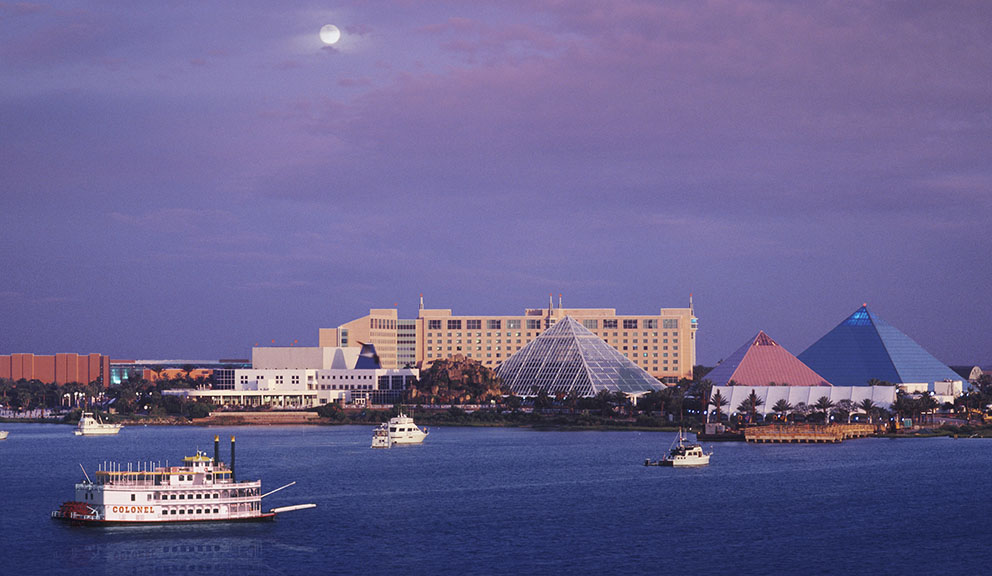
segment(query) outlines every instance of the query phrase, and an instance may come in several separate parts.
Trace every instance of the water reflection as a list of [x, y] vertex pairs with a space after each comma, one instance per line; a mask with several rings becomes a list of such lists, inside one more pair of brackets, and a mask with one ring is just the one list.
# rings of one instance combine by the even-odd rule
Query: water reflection
[[56, 560], [61, 564], [87, 566], [87, 571], [110, 574], [171, 574], [180, 573], [211, 574], [282, 573], [282, 571], [268, 569], [266, 562], [266, 545], [263, 541], [266, 533], [262, 531], [234, 529], [230, 525], [213, 527], [193, 526], [127, 527], [98, 529], [88, 528], [70, 528], [77, 531], [84, 531], [88, 543], [71, 545], [55, 552]]

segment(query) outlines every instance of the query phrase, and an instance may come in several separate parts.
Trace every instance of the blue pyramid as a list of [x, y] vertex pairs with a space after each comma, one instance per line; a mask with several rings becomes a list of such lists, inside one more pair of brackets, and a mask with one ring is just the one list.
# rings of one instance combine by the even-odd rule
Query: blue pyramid
[[934, 357], [909, 337], [871, 312], [864, 305], [844, 321], [804, 351], [798, 357], [801, 361], [836, 386], [865, 386], [871, 378], [892, 383], [931, 383], [947, 380], [962, 380], [952, 370]]

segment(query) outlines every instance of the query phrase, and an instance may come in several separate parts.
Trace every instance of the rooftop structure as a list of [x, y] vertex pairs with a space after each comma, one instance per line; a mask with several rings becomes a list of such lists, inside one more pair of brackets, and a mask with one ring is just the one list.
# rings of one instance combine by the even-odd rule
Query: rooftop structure
[[801, 361], [836, 386], [865, 386], [872, 379], [898, 384], [907, 383], [928, 383], [932, 392], [934, 382], [961, 381], [961, 377], [934, 357], [909, 337], [868, 310], [867, 305], [863, 306], [799, 355]]
[[571, 317], [566, 316], [549, 328], [503, 363], [497, 370], [498, 374], [515, 395], [532, 395], [535, 389], [544, 389], [551, 395], [574, 392], [581, 396], [593, 396], [603, 390], [620, 391], [629, 394], [640, 394], [664, 388], [660, 382]]
[[732, 381], [739, 386], [768, 386], [774, 384], [792, 386], [830, 386], [829, 382], [811, 369], [762, 331], [761, 331], [708, 373], [706, 377], [716, 386], [728, 385]]

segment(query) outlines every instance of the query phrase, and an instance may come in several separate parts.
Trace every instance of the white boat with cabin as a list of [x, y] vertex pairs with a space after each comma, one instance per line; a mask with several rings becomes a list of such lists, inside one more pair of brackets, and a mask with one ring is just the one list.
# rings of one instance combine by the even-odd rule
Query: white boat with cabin
[[273, 520], [279, 513], [315, 507], [315, 503], [275, 508], [263, 513], [261, 498], [295, 484], [295, 481], [263, 495], [260, 480], [236, 482], [234, 467], [234, 436], [231, 441], [231, 467], [220, 461], [218, 453], [219, 438], [215, 438], [214, 459], [199, 451], [193, 456], [184, 457], [182, 466], [164, 466], [140, 463], [133, 465], [105, 464], [98, 470], [94, 481], [83, 471], [85, 479], [75, 485], [75, 499], [64, 503], [50, 515], [54, 519], [78, 525], [114, 525], [204, 522], [235, 522]]
[[9, 434], [9, 432], [8, 431], [0, 430], [0, 440], [3, 440], [7, 438]]
[[105, 423], [92, 413], [84, 412], [81, 416], [74, 434], [78, 436], [114, 435], [118, 434], [123, 425], [117, 424]]
[[708, 466], [712, 452], [705, 452], [700, 444], [686, 442], [686, 438], [680, 429], [677, 437], [670, 448], [669, 453], [660, 460], [656, 461], [645, 459], [645, 466], [697, 467]]
[[418, 427], [412, 418], [402, 412], [385, 423], [374, 429], [372, 447], [377, 448], [388, 448], [395, 445], [421, 444], [429, 433], [428, 429]]

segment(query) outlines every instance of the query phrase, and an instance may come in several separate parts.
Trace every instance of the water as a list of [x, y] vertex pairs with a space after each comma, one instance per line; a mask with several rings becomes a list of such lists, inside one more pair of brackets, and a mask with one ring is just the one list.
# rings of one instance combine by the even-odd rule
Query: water
[[[12, 436], [0, 444], [2, 574], [390, 574], [682, 574], [692, 571], [739, 574], [889, 574], [986, 573], [992, 565], [992, 507], [986, 485], [992, 471], [992, 443], [976, 439], [855, 440], [832, 446], [716, 444], [711, 466], [694, 471], [642, 466], [645, 457], [660, 458], [675, 434], [639, 432], [541, 432], [523, 429], [438, 428], [423, 446], [370, 450], [372, 427], [135, 427], [109, 438], [75, 437], [66, 425], [3, 424]], [[81, 479], [80, 462], [92, 473], [104, 460], [177, 462], [198, 448], [212, 454], [214, 434], [221, 434], [221, 458], [228, 459], [230, 434], [237, 435], [237, 472], [240, 479], [261, 478], [267, 491], [295, 480], [297, 485], [265, 498], [265, 508], [313, 501], [319, 508], [286, 514], [273, 523], [96, 528], [69, 527], [49, 520], [49, 512], [72, 496], [72, 484]]]

